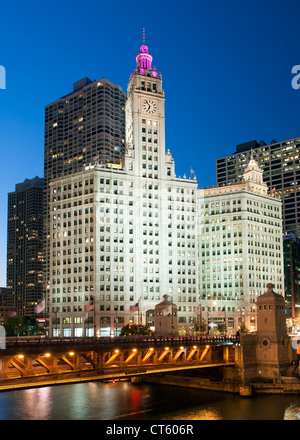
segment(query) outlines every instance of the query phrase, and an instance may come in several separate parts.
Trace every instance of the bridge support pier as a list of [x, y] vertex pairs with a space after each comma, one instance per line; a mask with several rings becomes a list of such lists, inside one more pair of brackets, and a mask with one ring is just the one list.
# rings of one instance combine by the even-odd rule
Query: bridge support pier
[[23, 376], [32, 376], [34, 373], [32, 364], [33, 360], [33, 358], [29, 356], [28, 356], [26, 360], [26, 368], [23, 374], [25, 375]]
[[252, 386], [248, 385], [242, 385], [244, 386], [240, 386], [239, 391], [240, 396], [248, 397], [252, 396]]
[[4, 365], [5, 361], [1, 359], [0, 360], [0, 379], [6, 379], [7, 377], [7, 376], [4, 372]]
[[135, 376], [131, 377], [131, 383], [142, 383], [144, 380], [143, 375], [139, 375], [141, 376]]

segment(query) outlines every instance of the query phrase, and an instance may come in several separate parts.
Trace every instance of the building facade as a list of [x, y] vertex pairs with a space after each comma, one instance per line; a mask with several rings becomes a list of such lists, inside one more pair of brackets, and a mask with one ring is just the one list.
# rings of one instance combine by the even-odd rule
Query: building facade
[[264, 179], [271, 191], [282, 198], [283, 218], [283, 233], [299, 236], [300, 232], [300, 138], [294, 138], [280, 142], [273, 141], [268, 146], [263, 142], [258, 143], [254, 141], [243, 144], [237, 146], [236, 151], [232, 155], [217, 159], [216, 164], [217, 186], [228, 185], [241, 178], [245, 168], [250, 158], [252, 150], [254, 156], [264, 173]]
[[300, 239], [292, 235], [287, 235], [283, 237], [284, 260], [285, 288], [286, 312], [288, 319], [290, 332], [294, 332], [300, 330]]
[[49, 187], [50, 180], [61, 176], [70, 175], [82, 169], [82, 167], [96, 161], [101, 164], [112, 163], [120, 163], [125, 151], [125, 107], [126, 95], [120, 87], [105, 79], [95, 81], [85, 78], [74, 83], [72, 92], [46, 106], [45, 111], [45, 135], [44, 168], [45, 221], [44, 240], [44, 258], [45, 262], [44, 273], [44, 288], [49, 292], [49, 271], [50, 257], [49, 238], [50, 234], [49, 211], [50, 196]]
[[[196, 197], [197, 183], [196, 179], [177, 178], [175, 174], [175, 164], [170, 152], [165, 150], [165, 132], [164, 93], [162, 89], [162, 78], [151, 65], [153, 59], [144, 43], [137, 57], [137, 66], [129, 81], [126, 108], [126, 152], [121, 166], [96, 163], [76, 173], [52, 180], [50, 184], [50, 243], [50, 332], [58, 336], [79, 335], [106, 335], [117, 334], [121, 327], [128, 322], [137, 322], [138, 315], [143, 323], [153, 323], [154, 307], [161, 299], [163, 294], [168, 293], [171, 300], [179, 304], [181, 309], [180, 323], [185, 331], [193, 324], [198, 295], [197, 284], [198, 279], [196, 237]], [[138, 303], [139, 312], [131, 312], [132, 307]]]
[[273, 283], [279, 294], [284, 295], [284, 281], [281, 202], [278, 198], [268, 192], [267, 184], [263, 182], [263, 172], [255, 160], [251, 157], [240, 181], [227, 186], [213, 187], [204, 189], [202, 210], [203, 219], [200, 232], [199, 255], [201, 260], [199, 285], [202, 320], [213, 329], [223, 326], [227, 332], [246, 329], [252, 331], [256, 331], [256, 300], [258, 296], [263, 294], [269, 281]]
[[36, 177], [33, 179], [27, 179], [22, 183], [15, 185], [15, 191], [8, 194], [7, 261], [7, 284], [6, 305], [16, 311], [17, 315], [34, 317], [34, 306], [42, 299], [43, 293], [43, 217], [44, 213], [43, 196], [43, 178]]
[[118, 335], [122, 327], [130, 322], [154, 325], [155, 307], [166, 294], [177, 307], [178, 317], [178, 332], [183, 335], [192, 333], [199, 321], [207, 325], [207, 331], [213, 332], [218, 324], [224, 323], [226, 331], [233, 332], [244, 327], [254, 331], [256, 324], [255, 301], [257, 296], [263, 293], [267, 283], [273, 282], [278, 292], [283, 294], [282, 231], [281, 201], [268, 192], [268, 188], [262, 177], [263, 172], [252, 156], [241, 181], [229, 186], [199, 190], [196, 178], [176, 177], [175, 162], [165, 144], [165, 98], [162, 86], [162, 77], [152, 66], [152, 57], [144, 43], [136, 59], [137, 65], [129, 80], [126, 105], [126, 151], [120, 164], [95, 161], [72, 173], [52, 179], [49, 186], [49, 305], [50, 335], [61, 337], [86, 336], [109, 336]]

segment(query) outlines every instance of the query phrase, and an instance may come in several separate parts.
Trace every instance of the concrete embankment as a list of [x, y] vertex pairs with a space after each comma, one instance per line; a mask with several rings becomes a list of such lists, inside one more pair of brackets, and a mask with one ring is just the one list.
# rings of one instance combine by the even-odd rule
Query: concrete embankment
[[255, 393], [264, 394], [300, 394], [300, 381], [293, 383], [290, 383], [294, 381], [286, 379], [287, 383], [250, 383], [246, 385], [240, 385], [242, 384], [226, 381], [215, 381], [205, 378], [182, 377], [169, 375], [148, 375], [143, 377], [144, 382], [154, 383], [173, 386], [201, 389], [224, 392], [235, 393], [246, 396], [249, 396]]
[[149, 383], [154, 383], [175, 386], [182, 387], [203, 389], [226, 392], [239, 393], [240, 384], [236, 383], [215, 382], [205, 378], [182, 377], [169, 375], [148, 375], [143, 377], [143, 381]]

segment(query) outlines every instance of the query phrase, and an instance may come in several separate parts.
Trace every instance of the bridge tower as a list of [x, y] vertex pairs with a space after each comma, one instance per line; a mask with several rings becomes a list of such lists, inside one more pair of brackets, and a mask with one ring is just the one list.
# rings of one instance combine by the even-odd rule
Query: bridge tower
[[178, 336], [178, 311], [177, 306], [168, 300], [169, 296], [168, 294], [163, 295], [164, 300], [160, 303], [155, 306], [155, 336]]
[[285, 310], [285, 301], [283, 296], [273, 291], [274, 284], [267, 284], [267, 291], [262, 295], [257, 298], [257, 322], [256, 345], [257, 368], [258, 376], [275, 378], [279, 376], [282, 371], [289, 366], [290, 362], [289, 357], [289, 338], [287, 334]]
[[225, 378], [238, 380], [245, 384], [255, 382], [257, 378], [274, 382], [281, 382], [281, 377], [285, 376], [293, 356], [290, 340], [286, 330], [285, 307], [285, 301], [283, 296], [274, 292], [274, 284], [268, 283], [266, 292], [258, 297], [256, 302], [257, 308], [257, 329], [256, 333], [249, 333], [241, 335], [241, 345], [236, 351], [236, 367], [233, 369], [228, 369], [224, 370]]

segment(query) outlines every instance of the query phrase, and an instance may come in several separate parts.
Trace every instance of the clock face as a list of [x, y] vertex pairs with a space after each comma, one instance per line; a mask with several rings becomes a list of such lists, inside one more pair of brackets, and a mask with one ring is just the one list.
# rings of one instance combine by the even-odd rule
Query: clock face
[[144, 100], [143, 104], [143, 108], [146, 113], [148, 113], [152, 114], [156, 112], [157, 108], [157, 106], [155, 102], [151, 100]]

